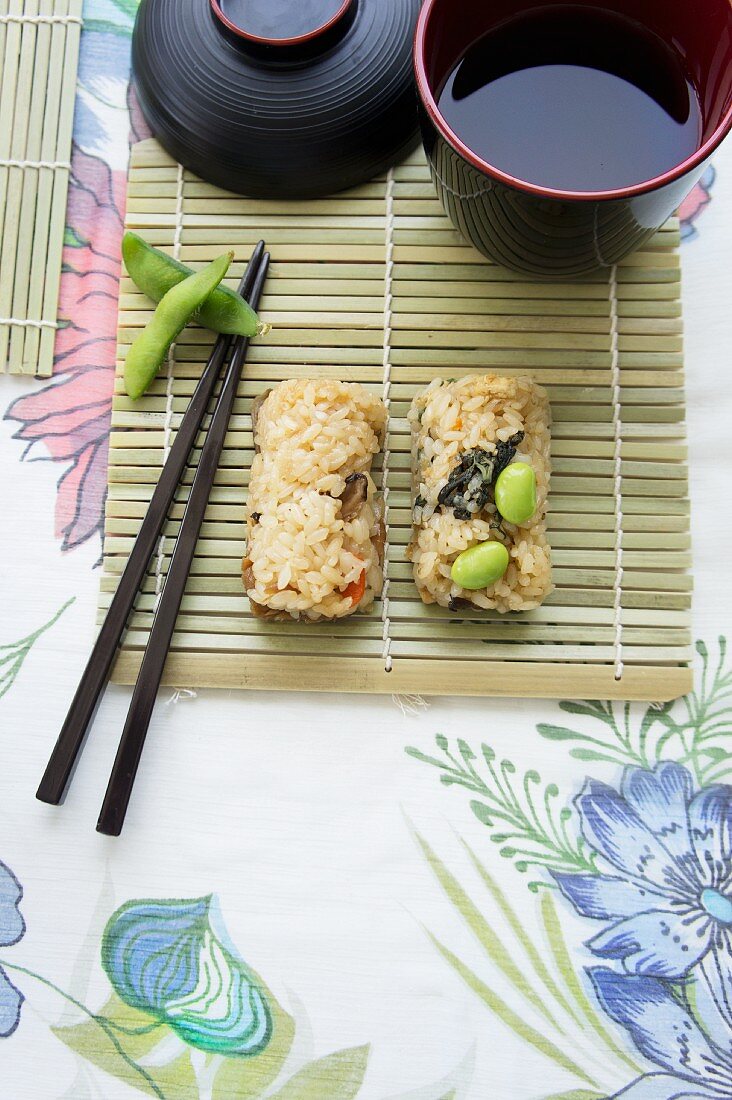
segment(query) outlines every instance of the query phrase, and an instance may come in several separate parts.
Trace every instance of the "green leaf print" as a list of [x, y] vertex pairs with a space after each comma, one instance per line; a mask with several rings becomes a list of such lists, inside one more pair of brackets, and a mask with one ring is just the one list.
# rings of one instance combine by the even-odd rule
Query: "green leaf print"
[[81, 238], [78, 232], [72, 226], [67, 225], [65, 229], [64, 238], [64, 247], [83, 248], [87, 246], [89, 242]]
[[112, 4], [121, 12], [131, 20], [135, 18], [139, 4], [139, 0], [111, 0]]
[[524, 950], [536, 976], [555, 1002], [569, 1014], [577, 1023], [581, 1024], [582, 1018], [559, 988], [556, 981], [550, 972], [542, 956], [518, 916], [512, 908], [505, 894], [469, 846], [463, 841], [463, 845], [473, 864], [504, 918]]
[[[200, 1088], [189, 1050], [180, 1040], [176, 1045], [171, 1029], [161, 1023], [151, 1023], [147, 1015], [127, 1005], [113, 993], [102, 1010], [73, 1026], [53, 1028], [54, 1034], [71, 1050], [130, 1087], [161, 1100], [199, 1100]], [[281, 1026], [274, 1042], [260, 1055], [252, 1059], [212, 1057], [219, 1061], [210, 1095], [213, 1100], [255, 1100], [266, 1095], [275, 1100], [350, 1100], [357, 1095], [364, 1078], [370, 1050], [368, 1045], [339, 1051], [307, 1065], [297, 1073], [274, 1095], [268, 1091], [281, 1069], [292, 1042], [292, 1032], [286, 1036]], [[166, 1062], [154, 1053], [156, 1047], [163, 1049], [163, 1042], [172, 1049], [172, 1054]]]
[[275, 1029], [270, 997], [263, 984], [227, 940], [224, 928], [217, 930], [219, 915], [215, 899], [211, 895], [202, 898], [134, 900], [119, 908], [107, 924], [102, 941], [102, 964], [116, 992], [126, 1003], [169, 1026], [187, 1044], [206, 1053], [240, 1057], [255, 1057], [269, 1046]]
[[119, 23], [110, 20], [89, 18], [85, 19], [84, 28], [86, 32], [94, 32], [104, 34], [111, 34], [116, 36], [130, 38], [132, 31], [132, 25]]
[[634, 1060], [626, 1054], [607, 1029], [586, 994], [575, 970], [564, 938], [553, 897], [547, 893], [543, 893], [540, 905], [542, 921], [554, 962], [566, 989], [575, 1002], [584, 1025], [588, 1025], [597, 1035], [606, 1049], [637, 1074], [641, 1072], [640, 1068]]
[[162, 1100], [332, 1100], [353, 1100], [359, 1092], [369, 1063], [369, 1045], [337, 1050], [294, 1071], [295, 1065], [283, 1072], [293, 1046], [296, 1024], [229, 939], [214, 895], [196, 898], [135, 899], [119, 907], [105, 923], [100, 961], [114, 989], [102, 1009], [96, 1012], [40, 974], [3, 958], [1, 968], [39, 983], [62, 998], [71, 1012], [71, 1023], [52, 1027], [53, 1034], [82, 1060], [139, 1093]]
[[71, 598], [63, 605], [49, 621], [33, 633], [15, 642], [0, 646], [0, 699], [10, 690], [32, 648], [43, 634], [53, 627], [67, 609], [75, 602], [75, 598]]
[[[544, 784], [539, 773], [532, 769], [519, 778], [514, 764], [508, 759], [499, 760], [491, 747], [482, 743], [480, 758], [463, 739], [457, 740], [457, 754], [450, 749], [448, 739], [438, 734], [436, 744], [444, 759], [426, 754], [413, 746], [405, 749], [409, 755], [440, 770], [442, 785], [460, 787], [480, 797], [470, 801], [471, 810], [478, 819], [491, 830], [491, 840], [500, 847], [500, 855], [512, 861], [519, 872], [525, 873], [531, 868], [552, 869], [565, 872], [596, 873], [594, 856], [588, 853], [578, 828], [571, 835], [568, 826], [575, 813], [570, 807], [558, 805], [559, 789], [554, 783]], [[542, 880], [528, 883], [532, 893], [549, 884]]]
[[114, 19], [86, 17], [84, 24], [85, 31], [127, 37], [131, 35], [139, 4], [139, 0], [111, 0], [112, 7], [117, 10], [122, 18], [118, 21]]
[[510, 950], [505, 946], [460, 884], [423, 838], [417, 835], [416, 839], [443, 889], [470, 929], [493, 964], [522, 996], [553, 1026], [558, 1026], [550, 1010], [517, 965]]
[[602, 762], [618, 766], [631, 766], [651, 769], [662, 760], [673, 760], [690, 768], [700, 786], [707, 786], [721, 780], [732, 771], [729, 742], [732, 725], [732, 666], [727, 661], [727, 639], [721, 635], [717, 642], [717, 655], [713, 659], [704, 640], [697, 641], [696, 650], [701, 660], [700, 686], [681, 700], [648, 707], [641, 711], [630, 703], [594, 702], [561, 702], [560, 709], [565, 713], [584, 718], [601, 727], [599, 731], [578, 730], [555, 724], [542, 723], [537, 726], [539, 734], [549, 741], [571, 743], [570, 756], [583, 762]]
[[[188, 1050], [184, 1049], [165, 1066], [148, 1066], [142, 1071], [137, 1061], [150, 1053], [171, 1032], [162, 1024], [153, 1031], [132, 1035], [116, 1031], [119, 1024], [133, 1029], [130, 1010], [113, 997], [100, 1016], [111, 1024], [118, 1043], [114, 1043], [108, 1032], [101, 1032], [92, 1020], [74, 1028], [56, 1029], [56, 1035], [69, 1047], [116, 1078], [141, 1091], [165, 1100], [198, 1100], [199, 1088]], [[263, 1055], [255, 1062], [232, 1059], [222, 1060], [215, 1077], [211, 1094], [212, 1100], [248, 1100], [268, 1095], [273, 1100], [351, 1100], [358, 1095], [366, 1070], [370, 1047], [364, 1046], [336, 1052], [307, 1065], [297, 1073], [275, 1094], [267, 1092], [281, 1065], [281, 1060], [275, 1068], [272, 1056]]]
[[[427, 929], [428, 937], [445, 960], [498, 1019], [523, 1041], [592, 1090], [603, 1085], [593, 1075], [598, 1064], [617, 1075], [627, 1076], [628, 1067], [636, 1074], [640, 1072], [636, 1063], [622, 1048], [606, 1028], [588, 998], [575, 971], [558, 920], [553, 894], [547, 891], [540, 895], [539, 916], [544, 938], [532, 936], [524, 907], [517, 912], [492, 876], [467, 845], [463, 845], [505, 922], [499, 935], [464, 888], [419, 833], [415, 835], [426, 859], [450, 902], [482, 947], [482, 964], [469, 965]], [[542, 1018], [537, 1027], [512, 1003], [519, 997]], [[588, 1091], [587, 1097], [605, 1097], [606, 1093]], [[578, 1036], [589, 1038], [589, 1044], [577, 1044]], [[512, 944], [508, 929], [517, 942]], [[588, 1059], [593, 1068], [585, 1066]]]
[[223, 1060], [214, 1080], [212, 1092], [212, 1100], [254, 1100], [265, 1095], [269, 1095], [268, 1091], [274, 1080], [280, 1073], [286, 1057], [292, 1045], [294, 1034], [294, 1024], [288, 1015], [279, 1024], [275, 1023], [275, 1031], [273, 1039], [265, 1050], [254, 1058], [227, 1058]]
[[604, 1094], [595, 1091], [581, 1090], [573, 1090], [569, 1092], [556, 1093], [542, 1099], [544, 1100], [605, 1100]]
[[732, 730], [732, 665], [727, 665], [727, 639], [721, 635], [718, 639], [718, 654], [716, 660], [712, 659], [707, 644], [700, 640], [695, 645], [701, 659], [702, 669], [699, 688], [684, 698], [682, 702], [685, 712], [673, 729], [678, 732], [678, 745], [682, 753], [678, 762], [687, 764], [693, 769], [700, 786], [709, 786], [719, 781], [732, 771], [732, 760], [730, 756], [730, 734]]
[[214, 1100], [254, 1100], [266, 1094], [280, 1074], [293, 1044], [294, 1022], [260, 978], [239, 955], [224, 928], [214, 896], [189, 899], [146, 899], [130, 901], [116, 910], [107, 923], [102, 940], [101, 962], [114, 990], [104, 1009], [95, 1014], [58, 989], [86, 1018], [71, 1026], [54, 1029], [59, 1039], [86, 1060], [141, 1091], [164, 1100], [196, 1100], [204, 1094]]
[[443, 957], [495, 1015], [522, 1040], [544, 1055], [558, 1066], [581, 1080], [594, 1084], [594, 1080], [567, 1054], [555, 1043], [550, 1040], [535, 1028], [528, 1024], [524, 1018], [514, 1011], [500, 995], [477, 975], [460, 959], [435, 937], [431, 936], [432, 942]]
[[542, 723], [537, 726], [539, 734], [547, 740], [573, 742], [579, 747], [572, 748], [570, 754], [573, 758], [588, 762], [606, 762], [621, 766], [627, 764], [648, 768], [656, 761], [649, 747], [649, 736], [654, 725], [658, 726], [660, 735], [667, 729], [667, 717], [671, 703], [660, 707], [648, 707], [645, 711], [638, 730], [633, 729], [632, 720], [634, 707], [629, 703], [623, 704], [619, 714], [613, 702], [561, 702], [560, 709], [567, 713], [588, 718], [601, 724], [603, 728], [600, 734], [594, 735], [562, 726]]
[[[595, 1082], [567, 1051], [572, 1046], [569, 1035], [554, 1013], [543, 1002], [534, 989], [532, 976], [525, 973], [516, 961], [510, 948], [503, 944], [456, 878], [451, 874], [422, 837], [417, 834], [416, 838], [426, 858], [447, 896], [478, 940], [490, 964], [510, 983], [510, 987], [540, 1013], [556, 1037], [556, 1041], [535, 1028], [520, 1014], [489, 984], [428, 930], [431, 941], [443, 957], [492, 1012], [521, 1039], [578, 1079], [594, 1086]], [[504, 898], [505, 906], [510, 910], [509, 902]], [[512, 917], [519, 918], [512, 910]]]
[[[296, 1074], [277, 1092], [271, 1095], [271, 1100], [322, 1100], [326, 1097], [330, 1100], [352, 1100], [358, 1094], [366, 1071], [370, 1050], [368, 1045], [337, 1051], [310, 1064]], [[227, 1100], [222, 1093], [220, 1100]]]
[[162, 1100], [188, 1100], [197, 1094], [196, 1080], [188, 1052], [185, 1048], [164, 1066], [141, 1067], [138, 1063], [171, 1033], [164, 1025], [151, 1022], [149, 1017], [121, 1001], [114, 993], [101, 1011], [73, 1026], [53, 1028], [54, 1034], [69, 1048], [85, 1059], [131, 1087]]

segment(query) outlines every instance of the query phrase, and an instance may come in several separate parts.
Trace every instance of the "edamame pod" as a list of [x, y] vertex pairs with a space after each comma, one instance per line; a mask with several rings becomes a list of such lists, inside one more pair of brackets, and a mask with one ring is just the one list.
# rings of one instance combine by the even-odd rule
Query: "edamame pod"
[[[192, 270], [172, 257], [151, 246], [138, 235], [129, 231], [123, 236], [122, 253], [127, 271], [136, 286], [157, 304], [167, 292], [193, 274]], [[195, 313], [193, 319], [215, 332], [250, 337], [261, 334], [267, 328], [260, 323], [256, 314], [241, 296], [228, 288], [219, 286]]]
[[125, 389], [129, 396], [136, 400], [144, 393], [156, 376], [171, 346], [194, 313], [219, 284], [226, 273], [233, 258], [233, 253], [229, 252], [216, 260], [205, 268], [178, 283], [163, 296], [150, 321], [133, 343], [128, 352], [124, 370]]

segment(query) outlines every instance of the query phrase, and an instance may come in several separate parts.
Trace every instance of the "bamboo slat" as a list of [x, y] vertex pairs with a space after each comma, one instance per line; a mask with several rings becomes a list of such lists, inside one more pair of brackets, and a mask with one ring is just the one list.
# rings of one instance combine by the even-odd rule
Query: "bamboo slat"
[[[610, 279], [604, 271], [572, 284], [535, 283], [485, 261], [462, 242], [440, 209], [420, 151], [394, 172], [345, 194], [310, 202], [279, 203], [234, 197], [183, 172], [183, 211], [177, 209], [179, 167], [153, 140], [134, 147], [130, 171], [127, 226], [171, 252], [181, 214], [180, 259], [198, 264], [233, 246], [236, 256], [227, 280], [234, 285], [257, 238], [264, 235], [274, 257], [261, 313], [274, 329], [250, 351], [183, 602], [166, 674], [168, 684], [192, 686], [449, 694], [669, 699], [691, 687], [691, 563], [677, 222], [672, 221], [616, 270], [617, 360], [612, 352]], [[380, 394], [383, 390], [387, 235], [393, 233], [389, 359], [390, 404], [388, 486], [390, 546], [388, 604], [336, 624], [270, 623], [251, 616], [238, 573], [245, 539], [244, 509], [253, 447], [250, 414], [252, 399], [281, 379], [314, 375], [358, 381]], [[547, 387], [553, 410], [552, 481], [548, 517], [556, 589], [539, 610], [512, 616], [464, 611], [459, 619], [419, 600], [404, 553], [411, 523], [409, 402], [430, 379], [487, 369], [529, 374]], [[180, 336], [172, 377], [158, 379], [141, 402], [131, 402], [122, 389], [121, 371], [128, 346], [151, 315], [151, 303], [123, 276], [99, 615], [109, 604], [159, 473], [166, 448], [183, 415], [212, 341], [209, 332], [191, 326]], [[168, 518], [161, 545], [144, 585], [113, 677], [122, 684], [134, 680], [200, 452], [195, 450]], [[385, 618], [393, 667], [387, 672], [383, 655]]]
[[0, 371], [48, 377], [52, 374], [68, 185], [82, 9], [82, 0], [0, 0], [0, 51], [2, 70], [0, 93]]

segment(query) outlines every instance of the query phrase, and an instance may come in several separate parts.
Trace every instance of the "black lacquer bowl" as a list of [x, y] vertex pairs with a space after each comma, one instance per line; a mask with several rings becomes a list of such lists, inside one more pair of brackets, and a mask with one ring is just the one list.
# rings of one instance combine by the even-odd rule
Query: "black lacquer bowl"
[[177, 160], [203, 178], [226, 189], [258, 197], [309, 198], [356, 185], [381, 172], [403, 157], [417, 143], [418, 121], [410, 50], [421, 0], [141, 0], [133, 38], [133, 72], [141, 108], [154, 134]]

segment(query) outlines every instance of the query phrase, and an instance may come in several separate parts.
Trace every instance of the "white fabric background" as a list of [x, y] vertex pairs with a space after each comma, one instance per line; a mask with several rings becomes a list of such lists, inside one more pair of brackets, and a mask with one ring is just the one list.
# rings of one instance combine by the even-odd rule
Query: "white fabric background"
[[[350, 1045], [373, 1044], [362, 1100], [408, 1097], [436, 1100], [454, 1087], [458, 1096], [475, 1100], [525, 1100], [570, 1086], [562, 1072], [516, 1041], [439, 957], [424, 931], [427, 926], [464, 959], [480, 965], [476, 945], [437, 884], [411, 834], [410, 823], [419, 828], [489, 914], [492, 904], [466, 859], [458, 834], [480, 851], [529, 923], [536, 902], [510, 864], [498, 859], [461, 793], [442, 789], [435, 772], [405, 755], [406, 744], [432, 750], [435, 732], [489, 742], [521, 764], [559, 778], [568, 795], [579, 788], [586, 769], [534, 732], [538, 721], [557, 721], [558, 707], [550, 702], [438, 699], [416, 717], [404, 716], [389, 697], [203, 692], [194, 700], [166, 706], [167, 692], [156, 710], [124, 833], [120, 839], [103, 838], [93, 830], [130, 693], [112, 688], [103, 703], [65, 807], [53, 809], [35, 801], [34, 791], [92, 643], [98, 582], [96, 545], [62, 556], [52, 526], [57, 469], [50, 464], [21, 463], [11, 424], [0, 422], [0, 645], [39, 627], [71, 594], [77, 600], [34, 648], [10, 692], [0, 702], [0, 856], [22, 881], [27, 932], [21, 943], [0, 953], [43, 973], [93, 1006], [103, 1003], [108, 988], [96, 960], [102, 926], [114, 907], [129, 898], [218, 896], [229, 932], [244, 958], [264, 976], [279, 999], [312, 1029], [312, 1056]], [[716, 157], [718, 175], [712, 203], [698, 222], [699, 237], [683, 247], [695, 571], [694, 634], [712, 641], [730, 622], [732, 415], [732, 144]], [[0, 1045], [0, 1095], [11, 1100], [98, 1097], [121, 1100], [140, 1094], [78, 1061], [48, 1030], [63, 1012], [58, 997], [26, 982], [27, 1002], [17, 1034]], [[0, 377], [0, 409], [36, 382]], [[567, 917], [567, 931], [581, 957], [588, 927]]]

